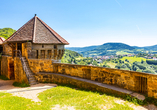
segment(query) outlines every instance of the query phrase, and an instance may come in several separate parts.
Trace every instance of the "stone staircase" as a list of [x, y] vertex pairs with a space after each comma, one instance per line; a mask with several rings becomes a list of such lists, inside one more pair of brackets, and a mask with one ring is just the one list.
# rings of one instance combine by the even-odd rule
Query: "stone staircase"
[[26, 58], [24, 57], [20, 57], [21, 63], [22, 61], [23, 68], [25, 72], [30, 85], [34, 85], [38, 83], [35, 78], [35, 74], [30, 70], [28, 62]]

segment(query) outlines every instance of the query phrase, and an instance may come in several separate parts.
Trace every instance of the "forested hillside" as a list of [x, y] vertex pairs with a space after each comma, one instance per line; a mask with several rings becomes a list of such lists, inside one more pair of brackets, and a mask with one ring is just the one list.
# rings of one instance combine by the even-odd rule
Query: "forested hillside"
[[[114, 68], [126, 70], [141, 72], [156, 74], [157, 74], [157, 60], [155, 60], [143, 58], [143, 56], [150, 56], [147, 54], [139, 54], [133, 57], [122, 56], [118, 55], [116, 58], [116, 56], [112, 58], [106, 59], [107, 60], [103, 59], [103, 61], [101, 58], [89, 57], [84, 57], [76, 52], [72, 51], [66, 49], [65, 52], [65, 53], [61, 61], [63, 63], [77, 64], [82, 65], [90, 65], [103, 67]], [[155, 56], [151, 56], [153, 57], [157, 57], [157, 55], [153, 55]]]
[[88, 56], [97, 56], [112, 55], [119, 55], [134, 54], [142, 53], [157, 54], [157, 45], [151, 46], [140, 47], [136, 46], [130, 46], [126, 44], [122, 43], [104, 43], [106, 44], [95, 46], [79, 47], [67, 47], [65, 48], [73, 51], [75, 51], [81, 54], [85, 57]]
[[89, 46], [85, 47], [66, 47], [66, 49], [74, 51], [79, 53], [92, 50], [98, 47], [99, 46]]
[[2, 37], [6, 39], [12, 35], [16, 30], [15, 30], [11, 28], [3, 28], [1, 29], [0, 30], [0, 37]]
[[84, 56], [98, 56], [111, 55], [115, 55], [120, 53], [120, 54], [124, 53], [122, 54], [127, 54], [134, 53], [134, 50], [136, 52], [135, 48], [132, 47], [126, 44], [122, 43], [106, 43], [104, 44], [99, 46], [92, 50], [87, 51], [83, 52], [80, 53]]
[[62, 63], [71, 63], [76, 61], [76, 58], [81, 57], [83, 56], [78, 53], [77, 52], [66, 49], [65, 48], [65, 52], [61, 60]]

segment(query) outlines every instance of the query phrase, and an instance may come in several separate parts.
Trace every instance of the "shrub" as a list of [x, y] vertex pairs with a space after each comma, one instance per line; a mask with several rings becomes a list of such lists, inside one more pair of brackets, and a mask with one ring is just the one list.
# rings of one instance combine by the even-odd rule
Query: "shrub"
[[22, 83], [18, 82], [14, 82], [13, 85], [17, 87], [29, 87], [30, 85], [25, 83], [23, 80]]
[[157, 65], [157, 61], [155, 60], [147, 60], [145, 61], [149, 64], [152, 64]]
[[5, 76], [1, 75], [0, 78], [0, 79], [5, 80], [10, 80]]

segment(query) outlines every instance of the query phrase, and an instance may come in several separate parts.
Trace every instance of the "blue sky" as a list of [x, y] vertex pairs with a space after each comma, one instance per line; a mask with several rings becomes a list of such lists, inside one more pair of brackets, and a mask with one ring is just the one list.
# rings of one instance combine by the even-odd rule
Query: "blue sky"
[[9, 0], [0, 0], [0, 28], [8, 27], [12, 28], [16, 30], [22, 26], [36, 14], [41, 19], [46, 23], [53, 29], [70, 43], [69, 47], [81, 47], [93, 45], [100, 45], [109, 42], [120, 42], [134, 46], [149, 46], [157, 44], [157, 0]]

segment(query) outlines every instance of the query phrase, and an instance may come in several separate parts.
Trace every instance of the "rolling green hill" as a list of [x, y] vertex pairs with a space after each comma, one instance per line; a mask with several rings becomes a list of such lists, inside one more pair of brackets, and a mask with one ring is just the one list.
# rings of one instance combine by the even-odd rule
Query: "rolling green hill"
[[153, 51], [157, 51], [157, 45], [152, 45], [154, 46], [147, 46], [143, 47], [133, 46], [134, 48], [139, 49], [149, 50]]
[[0, 37], [2, 37], [6, 39], [12, 35], [16, 30], [15, 30], [11, 28], [3, 28], [1, 29], [0, 30]]
[[98, 47], [99, 46], [88, 46], [86, 47], [66, 47], [66, 49], [78, 52], [81, 53], [79, 52], [83, 52], [87, 51], [92, 50]]
[[105, 43], [105, 44], [97, 46], [80, 47], [69, 47], [65, 48], [67, 49], [78, 52], [79, 53], [83, 55], [84, 56], [97, 56], [112, 55], [120, 55], [133, 54], [144, 53], [148, 53], [157, 54], [157, 45], [151, 46], [140, 47], [136, 46], [130, 46], [126, 44], [122, 43]]
[[80, 53], [84, 56], [97, 56], [110, 55], [123, 54], [127, 54], [134, 53], [132, 52], [136, 49], [126, 44], [120, 43], [106, 43], [102, 45], [101, 45], [96, 48], [95, 49], [83, 52]]
[[125, 50], [126, 49], [131, 50], [136, 49], [126, 44], [122, 43], [106, 43], [102, 45], [101, 45], [95, 49], [100, 50]]
[[81, 57], [83, 56], [78, 53], [77, 52], [66, 49], [65, 48], [65, 52], [61, 60], [62, 63], [68, 63], [75, 62], [75, 59], [79, 57]]

